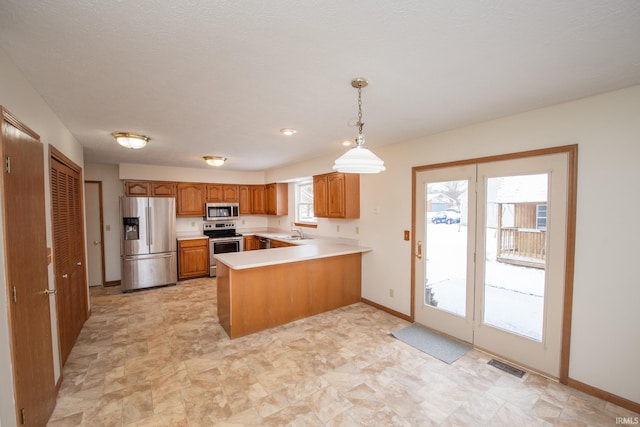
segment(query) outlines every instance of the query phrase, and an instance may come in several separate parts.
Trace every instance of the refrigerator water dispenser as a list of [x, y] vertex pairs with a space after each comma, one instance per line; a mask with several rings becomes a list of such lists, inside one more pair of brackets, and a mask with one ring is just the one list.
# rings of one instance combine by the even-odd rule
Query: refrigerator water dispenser
[[139, 217], [124, 217], [123, 220], [124, 236], [124, 240], [139, 240]]

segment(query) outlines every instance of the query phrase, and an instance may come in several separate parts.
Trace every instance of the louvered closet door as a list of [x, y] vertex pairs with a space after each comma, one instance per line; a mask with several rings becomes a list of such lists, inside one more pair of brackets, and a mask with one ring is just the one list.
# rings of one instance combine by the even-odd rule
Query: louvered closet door
[[58, 321], [60, 337], [60, 353], [63, 365], [66, 360], [78, 336], [87, 317], [87, 297], [84, 279], [82, 229], [80, 183], [80, 173], [52, 158], [51, 167], [51, 192], [54, 258], [54, 268], [56, 287], [58, 291], [57, 306]]

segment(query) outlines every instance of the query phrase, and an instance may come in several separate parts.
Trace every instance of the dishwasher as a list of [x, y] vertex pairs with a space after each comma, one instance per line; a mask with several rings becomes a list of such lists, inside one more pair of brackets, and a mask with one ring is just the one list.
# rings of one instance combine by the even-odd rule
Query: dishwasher
[[259, 249], [269, 249], [270, 247], [270, 239], [268, 238], [260, 237], [259, 240]]

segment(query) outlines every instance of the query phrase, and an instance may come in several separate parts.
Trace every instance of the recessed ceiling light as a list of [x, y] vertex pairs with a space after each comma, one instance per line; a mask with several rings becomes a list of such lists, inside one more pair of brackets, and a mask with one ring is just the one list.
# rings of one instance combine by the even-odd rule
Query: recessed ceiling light
[[348, 146], [352, 145], [353, 141], [351, 140], [342, 140], [340, 144], [344, 146]]
[[280, 132], [285, 135], [288, 136], [295, 135], [293, 134], [297, 133], [297, 130], [289, 128], [284, 128], [280, 129]]

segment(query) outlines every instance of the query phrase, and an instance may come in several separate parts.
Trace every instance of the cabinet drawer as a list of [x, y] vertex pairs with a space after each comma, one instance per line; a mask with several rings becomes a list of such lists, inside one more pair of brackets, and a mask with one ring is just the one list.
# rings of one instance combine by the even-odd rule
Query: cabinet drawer
[[207, 246], [208, 244], [208, 238], [202, 238], [204, 239], [199, 239], [179, 240], [178, 243], [178, 247], [181, 248], [196, 247]]

